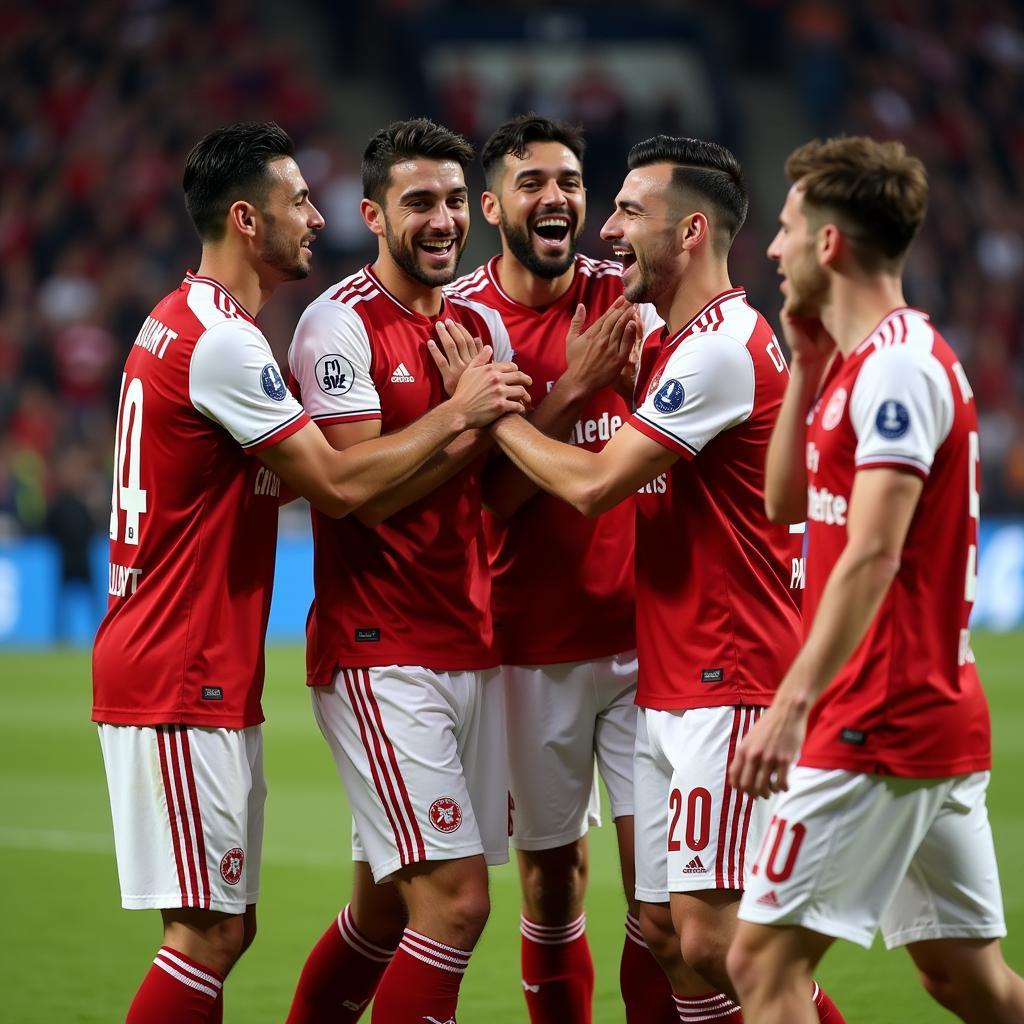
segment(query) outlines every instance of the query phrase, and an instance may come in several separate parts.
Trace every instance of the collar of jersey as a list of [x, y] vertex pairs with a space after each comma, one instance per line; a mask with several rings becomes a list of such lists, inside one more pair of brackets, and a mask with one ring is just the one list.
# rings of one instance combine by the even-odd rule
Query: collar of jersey
[[364, 270], [381, 293], [393, 302], [407, 317], [430, 325], [445, 317], [448, 304], [447, 297], [442, 288], [442, 300], [440, 310], [436, 315], [428, 316], [410, 309], [394, 296], [383, 284], [372, 268], [372, 264], [367, 264]]
[[899, 316], [909, 313], [925, 320], [930, 319], [927, 313], [914, 307], [902, 306], [894, 309], [887, 313], [854, 350], [852, 355], [860, 355], [877, 342], [880, 334], [889, 322]]
[[[564, 294], [546, 306], [540, 307], [534, 307], [519, 302], [508, 295], [501, 286], [496, 263], [503, 257], [500, 253], [492, 257], [485, 266], [485, 273], [490, 282], [504, 302], [516, 309], [537, 312], [545, 312], [563, 303], [569, 302], [573, 293], [573, 285], [571, 284]], [[573, 258], [574, 281], [578, 271], [580, 254], [576, 253]]]
[[231, 301], [237, 308], [238, 312], [251, 322], [255, 324], [255, 319], [240, 301], [231, 293], [229, 289], [216, 279], [206, 276], [200, 276], [190, 269], [186, 271], [186, 281], [208, 284], [222, 291]]
[[671, 348], [688, 335], [700, 319], [725, 302], [732, 298], [745, 298], [745, 289], [740, 287], [730, 289], [715, 296], [682, 328], [667, 340], [664, 344], [665, 349]]

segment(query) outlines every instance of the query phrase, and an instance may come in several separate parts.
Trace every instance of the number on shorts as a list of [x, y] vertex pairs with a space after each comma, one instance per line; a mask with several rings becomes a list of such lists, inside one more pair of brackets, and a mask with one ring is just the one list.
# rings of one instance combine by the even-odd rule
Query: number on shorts
[[109, 535], [111, 540], [118, 541], [120, 534], [120, 511], [125, 513], [124, 543], [138, 546], [140, 516], [147, 511], [147, 491], [140, 487], [140, 456], [143, 410], [143, 387], [141, 379], [134, 378], [126, 384], [127, 376], [123, 373], [117, 423], [115, 432], [114, 471]]
[[[762, 852], [767, 845], [773, 830], [775, 834], [770, 849], [765, 867], [766, 876], [773, 883], [785, 882], [792, 874], [802, 842], [806, 833], [806, 827], [801, 823], [790, 824], [784, 819], [773, 816], [770, 822]], [[792, 835], [788, 852], [781, 870], [775, 866], [787, 827]], [[753, 872], [757, 873], [756, 865]]]
[[669, 831], [668, 840], [668, 852], [678, 852], [681, 848], [681, 844], [675, 837], [676, 830], [679, 820], [682, 808], [682, 797], [681, 793], [677, 788], [670, 791], [669, 800], [669, 805], [672, 815]]
[[[712, 796], [706, 788], [698, 787], [690, 791], [686, 803], [687, 811], [685, 831], [685, 838], [688, 849], [698, 852], [706, 848], [710, 840]], [[669, 804], [672, 815], [669, 831], [668, 849], [671, 853], [681, 850], [681, 843], [676, 837], [676, 832], [682, 812], [683, 802], [681, 791], [674, 788], [670, 793]]]

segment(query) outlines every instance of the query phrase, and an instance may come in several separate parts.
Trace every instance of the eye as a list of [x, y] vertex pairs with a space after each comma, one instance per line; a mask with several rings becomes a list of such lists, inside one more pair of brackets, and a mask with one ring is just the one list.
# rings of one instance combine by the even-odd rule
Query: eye
[[571, 179], [560, 182], [559, 187], [564, 191], [568, 191], [572, 192], [580, 190], [582, 186], [581, 182], [577, 179]]
[[541, 183], [534, 179], [527, 179], [520, 183], [520, 188], [525, 191], [532, 191], [537, 189]]

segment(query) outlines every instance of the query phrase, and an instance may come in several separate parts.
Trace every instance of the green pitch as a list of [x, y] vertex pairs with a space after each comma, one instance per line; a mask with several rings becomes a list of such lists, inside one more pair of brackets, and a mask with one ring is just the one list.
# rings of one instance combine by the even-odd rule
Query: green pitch
[[[89, 670], [87, 653], [0, 654], [0, 872], [4, 881], [0, 933], [0, 1018], [13, 1024], [117, 1021], [123, 1014], [161, 939], [157, 913], [120, 911], [106, 794], [97, 737], [89, 721]], [[348, 818], [333, 763], [311, 717], [298, 649], [276, 649], [268, 656], [266, 768], [270, 785], [258, 940], [227, 983], [225, 1020], [230, 1024], [281, 1023], [307, 950], [346, 900], [349, 885]], [[1024, 970], [1024, 881], [1015, 869], [1024, 859], [1024, 806], [1019, 789], [1024, 772], [1024, 689], [1020, 685], [1024, 635], [976, 637], [976, 651], [992, 704], [996, 761], [989, 802], [1000, 858], [1010, 938], [1004, 946], [1008, 962]], [[953, 1019], [924, 996], [906, 954], [835, 945], [818, 975], [851, 1023], [931, 1024]], [[459, 1018], [467, 1023], [505, 1024], [526, 1019], [519, 978], [517, 880], [513, 866], [492, 872], [492, 917], [463, 984]], [[614, 851], [614, 831], [607, 827], [593, 832], [588, 928], [597, 971], [595, 1024], [623, 1021], [617, 990], [624, 908]]]

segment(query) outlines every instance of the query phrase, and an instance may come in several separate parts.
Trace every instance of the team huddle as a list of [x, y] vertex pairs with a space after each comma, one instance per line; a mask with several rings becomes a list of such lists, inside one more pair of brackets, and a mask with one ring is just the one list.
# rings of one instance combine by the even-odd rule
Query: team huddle
[[497, 228], [502, 251], [474, 272], [457, 276], [470, 222], [469, 143], [426, 118], [397, 122], [374, 134], [364, 152], [362, 218], [379, 243], [377, 260], [331, 286], [307, 307], [294, 330], [285, 380], [254, 318], [279, 284], [307, 276], [321, 217], [279, 126], [239, 123], [209, 134], [188, 155], [182, 188], [202, 244], [201, 265], [153, 309], [127, 357], [118, 404], [111, 520], [111, 599], [93, 651], [94, 706], [109, 787], [123, 907], [160, 909], [164, 940], [127, 1013], [128, 1024], [222, 1021], [224, 978], [255, 936], [265, 795], [260, 705], [279, 504], [303, 495], [312, 507], [315, 597], [307, 621], [306, 672], [315, 719], [332, 752], [352, 813], [353, 893], [306, 957], [286, 1024], [354, 1023], [371, 1003], [374, 1024], [454, 1024], [460, 983], [489, 915], [487, 866], [518, 856], [522, 990], [531, 1024], [590, 1024], [594, 973], [584, 916], [588, 827], [600, 822], [597, 773], [608, 791], [626, 903], [620, 978], [626, 1024], [843, 1022], [812, 972], [834, 939], [907, 947], [928, 992], [965, 1022], [1024, 1021], [1024, 982], [1002, 960], [1003, 907], [985, 799], [990, 763], [989, 718], [967, 631], [977, 564], [979, 445], [974, 396], [959, 361], [923, 312], [905, 306], [900, 273], [928, 202], [924, 167], [898, 144], [851, 137], [803, 145], [786, 162], [791, 185], [768, 256], [779, 264], [788, 361], [769, 324], [728, 276], [729, 249], [747, 214], [747, 189], [736, 157], [714, 142], [661, 136], [637, 144], [602, 234], [613, 259], [576, 252], [586, 215], [581, 128], [530, 114], [501, 125], [482, 148], [484, 219]]

